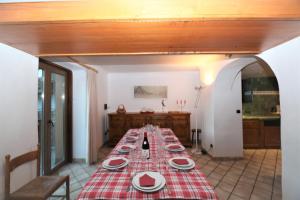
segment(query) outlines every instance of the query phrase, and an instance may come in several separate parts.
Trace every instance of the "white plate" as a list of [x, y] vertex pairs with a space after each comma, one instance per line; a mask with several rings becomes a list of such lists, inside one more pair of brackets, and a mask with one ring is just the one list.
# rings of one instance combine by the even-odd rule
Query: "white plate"
[[[122, 145], [116, 150], [121, 153], [126, 153], [130, 152], [131, 149], [134, 149], [137, 147], [134, 145], [129, 145], [123, 144], [125, 145]], [[126, 150], [120, 149], [124, 146], [126, 146], [130, 148], [130, 149]]]
[[[136, 142], [138, 138], [138, 137], [131, 136], [127, 136], [126, 139], [126, 141], [131, 142]], [[132, 138], [132, 139], [131, 140], [131, 138]]]
[[[192, 159], [185, 157], [176, 157], [169, 159], [168, 162], [169, 165], [174, 168], [179, 169], [187, 170], [192, 169], [195, 167], [195, 163]], [[188, 165], [183, 165], [185, 166], [179, 165], [173, 162], [173, 159], [187, 159], [189, 163]]]
[[[137, 177], [138, 178], [133, 179], [132, 184], [138, 188], [139, 189], [147, 191], [149, 190], [153, 191], [152, 190], [156, 189], [161, 186], [162, 182], [162, 179], [157, 176], [152, 174], [154, 172], [143, 172], [142, 174]], [[140, 186], [139, 182], [139, 178], [145, 174], [147, 173], [150, 176], [155, 179], [155, 185], [150, 187], [144, 187]]]
[[[128, 166], [129, 160], [127, 158], [121, 157], [112, 157], [108, 159], [107, 159], [102, 162], [102, 166], [103, 168], [113, 170], [122, 168], [126, 166], [127, 164]], [[111, 160], [115, 160], [116, 159], [121, 159], [125, 160], [125, 163], [122, 164], [117, 166], [110, 166], [109, 163]]]
[[[168, 144], [170, 145], [166, 145], [165, 149], [172, 152], [180, 152], [186, 149], [185, 148], [185, 147], [179, 144]], [[169, 149], [169, 146], [173, 146], [174, 145], [178, 145], [181, 147], [178, 149]]]
[[136, 137], [137, 137], [141, 134], [140, 133], [136, 132], [131, 132], [130, 131], [129, 136]]
[[[147, 172], [142, 172], [137, 174], [133, 177], [132, 182], [133, 187], [137, 189], [138, 190], [145, 192], [154, 192], [159, 190], [165, 186], [166, 182], [165, 178], [159, 173], [157, 172], [153, 172], [149, 171]], [[140, 186], [139, 182], [139, 178], [145, 174], [147, 174], [146, 173], [153, 178], [155, 178], [155, 185], [151, 187], [144, 187]]]

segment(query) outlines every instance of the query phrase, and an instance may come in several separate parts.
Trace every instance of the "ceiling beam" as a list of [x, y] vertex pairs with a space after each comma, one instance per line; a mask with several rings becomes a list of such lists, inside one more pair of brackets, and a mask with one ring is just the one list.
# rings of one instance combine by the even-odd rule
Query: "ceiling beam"
[[300, 5], [299, 0], [271, 0], [250, 0], [161, 0], [157, 1], [143, 0], [77, 0], [75, 1], [61, 1], [26, 3], [0, 3], [0, 42], [4, 43], [16, 48], [37, 56], [66, 56], [89, 55], [139, 55], [150, 54], [154, 55], [173, 54], [189, 54], [212, 53], [217, 54], [232, 53], [255, 54], [273, 47], [296, 37], [300, 35]]
[[68, 59], [77, 64], [83, 67], [83, 68], [87, 68], [85, 69], [91, 70], [97, 73], [99, 72], [95, 69], [96, 68], [90, 67], [90, 66], [83, 63], [76, 59], [71, 57], [67, 57]]
[[221, 19], [225, 18], [238, 19], [300, 19], [300, 5], [299, 0], [268, 0], [204, 0], [161, 0], [157, 1], [143, 0], [77, 0], [75, 1], [62, 1], [44, 2], [22, 3], [4, 3], [0, 4], [0, 23], [16, 23], [41, 22], [76, 21], [119, 20], [155, 19], [163, 20], [180, 19]]
[[0, 25], [0, 41], [16, 48], [37, 56], [65, 56], [88, 55], [120, 55], [153, 54], [188, 54], [211, 53], [215, 54], [234, 53], [238, 53], [255, 54], [294, 38], [300, 35], [300, 21], [260, 20], [211, 20], [187, 21], [163, 21], [145, 22], [139, 21], [129, 22], [107, 21], [71, 23], [45, 23]]

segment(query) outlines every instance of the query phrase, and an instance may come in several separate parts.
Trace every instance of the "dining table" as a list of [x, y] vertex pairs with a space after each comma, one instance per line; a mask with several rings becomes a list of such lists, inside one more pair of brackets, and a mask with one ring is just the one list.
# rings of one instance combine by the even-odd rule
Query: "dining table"
[[[168, 151], [165, 147], [171, 143], [182, 145], [171, 129], [163, 128], [146, 130], [144, 127], [140, 129], [129, 129], [126, 133], [113, 149], [106, 159], [117, 157], [127, 158], [130, 163], [121, 169], [113, 170], [105, 169], [101, 163], [82, 189], [77, 198], [79, 200], [102, 199], [197, 199], [214, 200], [218, 198], [213, 188], [207, 180], [205, 175], [197, 165], [193, 168], [188, 170], [174, 169], [168, 162], [169, 159], [180, 156], [192, 159], [186, 150], [176, 152]], [[159, 172], [165, 179], [166, 183], [160, 190], [153, 192], [144, 192], [136, 189], [132, 184], [132, 179], [137, 173], [147, 171]], [[147, 137], [150, 145], [150, 159], [145, 159], [142, 155], [142, 143], [144, 135], [143, 132], [147, 132]], [[121, 146], [128, 144], [134, 146], [128, 153], [120, 153]], [[166, 133], [170, 136], [174, 137], [176, 141], [167, 141], [163, 139], [162, 134]], [[138, 135], [138, 139], [134, 142], [128, 140], [128, 137], [133, 135]]]

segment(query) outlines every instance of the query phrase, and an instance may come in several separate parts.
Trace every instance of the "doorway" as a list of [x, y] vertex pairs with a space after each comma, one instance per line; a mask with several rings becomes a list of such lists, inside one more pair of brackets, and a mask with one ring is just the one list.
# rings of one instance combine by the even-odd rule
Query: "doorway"
[[243, 127], [243, 144], [244, 148], [251, 148], [262, 149], [271, 148], [280, 149], [281, 140], [280, 137], [280, 112], [279, 89], [277, 79], [271, 68], [267, 64], [260, 62], [254, 62], [247, 66], [241, 70], [242, 80], [242, 93]]
[[38, 123], [39, 143], [41, 147], [40, 159], [41, 161], [41, 174], [46, 175], [51, 174], [68, 162], [72, 161], [72, 149], [71, 145], [72, 131], [71, 127], [72, 113], [71, 91], [72, 85], [72, 72], [52, 63], [40, 59], [38, 74]]

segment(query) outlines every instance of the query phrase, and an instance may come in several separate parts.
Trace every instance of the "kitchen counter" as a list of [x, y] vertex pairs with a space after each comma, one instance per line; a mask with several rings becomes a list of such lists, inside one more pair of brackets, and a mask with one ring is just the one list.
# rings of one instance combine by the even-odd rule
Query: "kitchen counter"
[[243, 119], [250, 119], [248, 120], [253, 119], [263, 120], [276, 119], [280, 119], [280, 115], [274, 115], [264, 116], [260, 116], [250, 115], [252, 116], [248, 115], [243, 115]]

